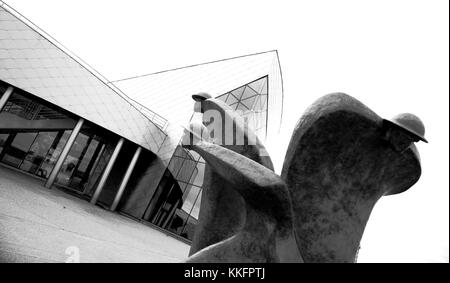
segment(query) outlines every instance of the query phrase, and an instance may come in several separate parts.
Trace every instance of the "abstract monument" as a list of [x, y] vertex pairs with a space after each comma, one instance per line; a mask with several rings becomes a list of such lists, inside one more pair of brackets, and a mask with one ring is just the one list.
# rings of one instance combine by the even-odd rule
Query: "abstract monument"
[[[424, 127], [420, 119], [411, 114], [402, 114], [391, 120], [383, 119], [353, 97], [339, 93], [324, 96], [315, 102], [298, 121], [287, 150], [281, 176], [276, 175], [270, 158], [261, 142], [256, 137], [256, 142], [240, 144], [235, 137], [241, 134], [248, 142], [252, 133], [238, 116], [223, 102], [203, 93], [195, 96], [197, 111], [216, 111], [223, 118], [216, 121], [204, 120], [196, 125], [207, 138], [192, 139], [183, 146], [200, 154], [207, 163], [205, 174], [199, 220], [187, 262], [354, 262], [364, 229], [375, 204], [383, 196], [404, 192], [417, 182], [421, 174], [420, 158], [414, 143], [420, 140], [427, 142], [424, 136]], [[231, 141], [224, 122], [228, 119], [233, 121], [233, 137]], [[211, 132], [210, 124], [214, 122], [223, 123]], [[192, 137], [192, 131], [185, 133]]]

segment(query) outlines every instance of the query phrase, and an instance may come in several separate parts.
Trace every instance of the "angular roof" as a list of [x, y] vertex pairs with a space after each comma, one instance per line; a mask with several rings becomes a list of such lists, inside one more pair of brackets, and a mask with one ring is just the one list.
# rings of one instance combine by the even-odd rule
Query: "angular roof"
[[[283, 88], [281, 72], [277, 51], [268, 51], [259, 53], [188, 66], [160, 72], [114, 81], [110, 83], [125, 93], [134, 100], [145, 106], [154, 110], [169, 120], [165, 129], [167, 136], [158, 154], [163, 161], [167, 163], [170, 159], [184, 131], [183, 127], [188, 124], [193, 113], [193, 101], [191, 95], [200, 92], [206, 92], [217, 97], [242, 86], [266, 76], [268, 81], [267, 127], [265, 136], [275, 136], [278, 132], [281, 123], [283, 103]], [[260, 137], [263, 141], [266, 137]]]
[[111, 82], [129, 96], [143, 105], [156, 111], [166, 118], [172, 123], [182, 125], [188, 123], [192, 114], [193, 106], [192, 93], [206, 92], [216, 97], [239, 87], [262, 77], [268, 76], [269, 97], [268, 112], [268, 133], [278, 130], [281, 120], [283, 97], [282, 81], [278, 55], [276, 51], [270, 51], [242, 56], [189, 66]]

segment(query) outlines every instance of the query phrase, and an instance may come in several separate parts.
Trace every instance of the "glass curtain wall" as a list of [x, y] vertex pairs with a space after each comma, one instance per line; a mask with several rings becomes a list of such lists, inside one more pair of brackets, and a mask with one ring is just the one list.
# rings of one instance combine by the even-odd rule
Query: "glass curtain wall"
[[92, 196], [98, 183], [99, 179], [111, 156], [114, 148], [117, 137], [112, 136], [89, 122], [86, 122], [77, 136], [55, 180], [55, 185], [65, 188], [85, 196], [88, 198]]
[[[44, 102], [16, 88], [0, 113], [0, 162], [7, 165], [45, 179], [49, 177], [78, 119], [72, 115], [57, 107], [49, 106]], [[86, 120], [83, 126], [68, 154], [56, 179], [56, 185], [90, 196], [114, 149], [114, 141], [118, 140], [118, 136], [96, 126]], [[6, 90], [6, 85], [0, 81], [0, 90]]]
[[194, 228], [197, 223], [200, 200], [201, 186], [203, 181], [204, 167], [204, 162], [197, 153], [188, 151], [178, 146], [154, 195], [148, 206], [143, 219], [188, 239], [192, 239]]
[[50, 108], [38, 101], [29, 97], [24, 93], [16, 89], [10, 97], [0, 113], [0, 162], [38, 176], [43, 178], [47, 178], [54, 166], [73, 128], [76, 123], [75, 119], [60, 111]]

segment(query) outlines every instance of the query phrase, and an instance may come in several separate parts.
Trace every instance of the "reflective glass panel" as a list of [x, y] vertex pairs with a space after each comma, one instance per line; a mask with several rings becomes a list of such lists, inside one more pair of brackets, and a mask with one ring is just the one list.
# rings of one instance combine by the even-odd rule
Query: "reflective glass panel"
[[183, 182], [188, 182], [190, 179], [194, 169], [196, 166], [196, 162], [192, 160], [188, 160], [186, 159], [183, 164], [183, 165], [179, 171], [176, 179]]
[[75, 169], [70, 183], [70, 187], [76, 189], [80, 191], [84, 191], [87, 180], [89, 176], [89, 172], [92, 168], [92, 166], [95, 161], [96, 156], [94, 156], [99, 145], [99, 141], [92, 139], [89, 145], [85, 150], [79, 160], [81, 160]]
[[96, 185], [97, 185], [101, 175], [109, 160], [114, 150], [114, 146], [111, 145], [111, 144], [105, 145], [106, 144], [102, 145], [99, 152], [96, 157], [92, 167], [94, 168], [90, 171], [90, 175], [88, 179], [88, 182], [84, 191], [84, 193], [90, 196], [92, 196], [95, 190]]
[[2, 160], [4, 162], [10, 165], [15, 167], [19, 167], [27, 154], [33, 142], [37, 135], [37, 133], [17, 133], [13, 141], [7, 150]]
[[247, 99], [248, 98], [252, 96], [258, 95], [258, 93], [256, 93], [253, 89], [249, 87], [245, 87], [244, 92], [241, 98], [241, 100]]
[[84, 150], [88, 143], [89, 137], [81, 133], [77, 137], [68, 155], [65, 160], [57, 177], [56, 182], [61, 185], [68, 186], [73, 173], [78, 164], [80, 158]]
[[[198, 216], [201, 194], [201, 189], [197, 187], [193, 186], [190, 191], [185, 201], [181, 210], [187, 214], [184, 224], [183, 231], [180, 233], [186, 238], [192, 240], [194, 235], [195, 229], [196, 224], [197, 226], [198, 220]], [[195, 214], [193, 213], [195, 209]]]
[[72, 131], [68, 130], [63, 132], [58, 133], [58, 134], [44, 159], [44, 161], [41, 166], [37, 173], [40, 177], [48, 178], [62, 151]]
[[262, 79], [258, 80], [247, 85], [250, 87], [254, 90], [259, 93], [262, 93], [263, 88], [265, 83], [266, 83], [266, 81], [265, 79]]
[[[51, 146], [58, 132], [40, 132], [34, 141], [25, 158], [20, 167], [23, 170], [33, 174], [37, 173], [38, 168], [40, 167], [43, 162], [45, 157]], [[43, 175], [41, 171], [41, 173], [37, 175]]]

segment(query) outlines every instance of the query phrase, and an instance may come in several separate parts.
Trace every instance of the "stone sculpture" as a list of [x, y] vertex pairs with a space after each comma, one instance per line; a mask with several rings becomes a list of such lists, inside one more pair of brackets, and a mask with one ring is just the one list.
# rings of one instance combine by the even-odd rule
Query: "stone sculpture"
[[[420, 140], [425, 141], [423, 123], [413, 114], [402, 114], [391, 120], [383, 119], [353, 97], [340, 93], [323, 96], [311, 106], [300, 119], [293, 133], [286, 155], [281, 176], [275, 175], [270, 157], [259, 140], [253, 145], [226, 144], [202, 140], [184, 146], [199, 153], [207, 163], [204, 181], [199, 221], [187, 262], [354, 262], [364, 229], [374, 205], [382, 196], [400, 193], [408, 189], [417, 182], [421, 174], [420, 158], [414, 143]], [[201, 105], [201, 111], [214, 110], [219, 111], [223, 117], [237, 115], [222, 101], [206, 97], [202, 99], [196, 96]], [[235, 132], [244, 131], [245, 126], [237, 119], [234, 125]]]

